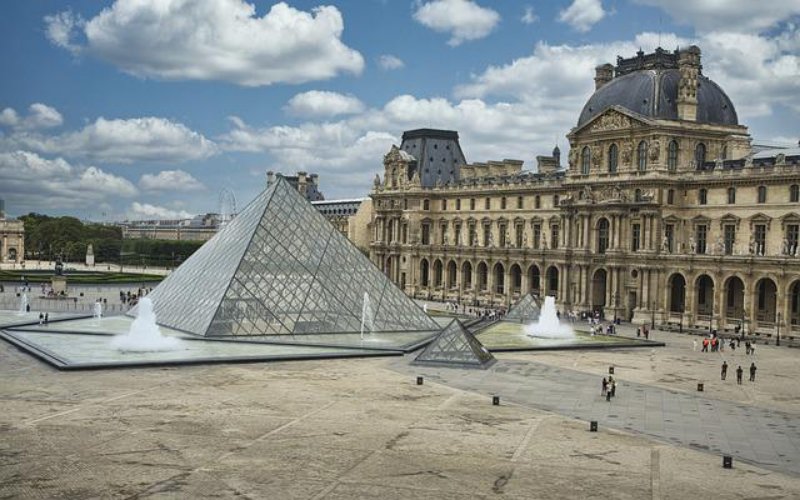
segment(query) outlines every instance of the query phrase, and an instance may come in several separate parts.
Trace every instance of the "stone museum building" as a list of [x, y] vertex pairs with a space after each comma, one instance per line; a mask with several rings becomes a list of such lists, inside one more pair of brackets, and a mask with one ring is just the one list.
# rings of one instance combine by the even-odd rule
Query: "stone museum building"
[[596, 67], [595, 88], [569, 134], [569, 158], [562, 158], [558, 147], [548, 156], [538, 156], [536, 172], [523, 170], [523, 161], [509, 160], [467, 163], [455, 131], [423, 129], [404, 132], [400, 146], [393, 146], [384, 158], [384, 176], [374, 179], [371, 256], [374, 262], [410, 295], [471, 304], [507, 306], [526, 292], [554, 296], [561, 311], [599, 311], [607, 319], [721, 329], [742, 325], [749, 331], [772, 333], [800, 332], [800, 147], [767, 149], [754, 144], [725, 91], [702, 72], [700, 48], [693, 46], [673, 52], [660, 50]]
[[24, 223], [20, 220], [6, 218], [4, 200], [0, 199], [0, 263], [22, 263], [24, 260]]

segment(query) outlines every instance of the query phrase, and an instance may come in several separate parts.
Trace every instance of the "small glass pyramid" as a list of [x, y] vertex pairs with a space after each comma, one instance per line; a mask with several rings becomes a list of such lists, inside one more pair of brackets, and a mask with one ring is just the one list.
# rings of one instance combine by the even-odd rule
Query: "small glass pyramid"
[[476, 337], [465, 328], [458, 319], [451, 321], [418, 356], [413, 363], [415, 364], [448, 366], [462, 368], [466, 367], [488, 369], [496, 360], [492, 354], [478, 341]]
[[503, 319], [518, 322], [527, 323], [538, 319], [540, 312], [540, 307], [538, 301], [531, 293], [527, 293], [511, 307], [509, 311]]
[[159, 324], [186, 332], [206, 336], [253, 336], [258, 335], [360, 332], [363, 301], [366, 292], [374, 314], [372, 332], [437, 330], [439, 325], [399, 289], [365, 256], [286, 181], [281, 178], [264, 191], [214, 237], [206, 243], [150, 293]]

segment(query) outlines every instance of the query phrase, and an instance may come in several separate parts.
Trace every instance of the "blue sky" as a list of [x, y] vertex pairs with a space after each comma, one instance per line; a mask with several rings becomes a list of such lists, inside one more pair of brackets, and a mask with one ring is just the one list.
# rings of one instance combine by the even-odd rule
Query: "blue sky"
[[593, 87], [593, 66], [660, 45], [668, 49], [695, 43], [703, 50], [704, 73], [721, 85], [733, 99], [741, 121], [758, 141], [795, 144], [800, 136], [800, 1], [772, 0], [768, 2], [699, 0], [567, 0], [559, 1], [381, 0], [264, 2], [248, 0], [118, 0], [114, 2], [81, 1], [3, 2], [0, 6], [0, 62], [5, 71], [0, 83], [0, 195], [12, 216], [34, 211], [100, 220], [175, 217], [218, 210], [218, 191], [227, 186], [242, 207], [263, 188], [266, 170], [319, 172], [322, 190], [328, 198], [366, 196], [375, 173], [382, 171], [382, 156], [407, 128], [435, 127], [459, 130], [468, 162], [517, 157], [530, 166], [535, 155], [548, 153], [556, 142], [566, 151], [566, 136]]

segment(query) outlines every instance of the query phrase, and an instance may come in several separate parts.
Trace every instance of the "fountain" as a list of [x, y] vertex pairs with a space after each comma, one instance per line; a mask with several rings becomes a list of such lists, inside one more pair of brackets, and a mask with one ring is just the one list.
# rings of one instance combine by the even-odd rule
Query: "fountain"
[[177, 350], [182, 348], [182, 342], [178, 338], [163, 336], [158, 328], [151, 298], [146, 297], [140, 300], [137, 317], [133, 322], [128, 333], [113, 337], [111, 344], [113, 348], [125, 352], [148, 352]]
[[20, 304], [18, 312], [19, 315], [23, 315], [27, 313], [28, 311], [28, 304], [29, 304], [27, 295], [24, 292], [21, 296], [20, 300]]
[[102, 316], [102, 304], [99, 302], [95, 302], [93, 308], [93, 317], [96, 319], [100, 319]]
[[371, 306], [368, 293], [364, 291], [362, 311], [360, 335], [362, 341], [364, 337], [365, 330], [370, 334], [374, 329], [374, 315]]
[[555, 298], [551, 296], [545, 296], [538, 321], [524, 326], [525, 333], [529, 336], [542, 338], [561, 339], [571, 339], [575, 338], [575, 333], [570, 325], [561, 323], [558, 317], [555, 305]]

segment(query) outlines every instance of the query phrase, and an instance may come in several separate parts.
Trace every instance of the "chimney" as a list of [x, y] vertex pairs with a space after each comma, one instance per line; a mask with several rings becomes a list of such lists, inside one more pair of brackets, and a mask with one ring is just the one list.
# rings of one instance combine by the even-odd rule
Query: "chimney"
[[557, 167], [560, 167], [560, 150], [558, 146], [556, 145], [553, 151], [552, 155], [555, 161]]
[[0, 199], [0, 220], [4, 220], [5, 218], [5, 203], [3, 199]]
[[267, 175], [267, 187], [271, 186], [274, 182], [275, 181], [274, 172], [272, 171], [268, 171], [266, 175]]
[[319, 175], [315, 173], [312, 173], [310, 176], [311, 180], [311, 183], [316, 186], [320, 185], [318, 183]]
[[298, 171], [297, 175], [298, 181], [298, 190], [303, 196], [307, 196], [307, 183], [308, 179], [307, 176], [307, 172], [302, 171]]
[[596, 74], [594, 79], [595, 83], [595, 90], [598, 90], [613, 79], [614, 68], [612, 64], [606, 63], [595, 68]]
[[700, 63], [701, 57], [701, 50], [696, 46], [692, 45], [686, 49], [679, 52], [679, 57], [678, 64], [680, 75], [678, 87], [677, 108], [678, 116], [679, 120], [696, 121], [697, 111], [697, 102], [698, 78], [702, 67]]

